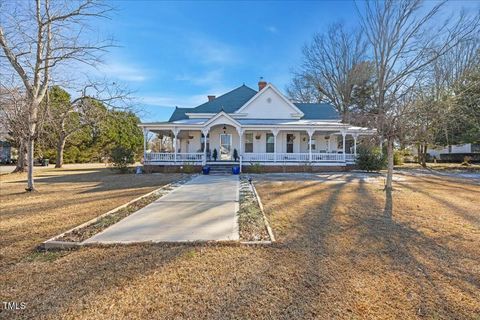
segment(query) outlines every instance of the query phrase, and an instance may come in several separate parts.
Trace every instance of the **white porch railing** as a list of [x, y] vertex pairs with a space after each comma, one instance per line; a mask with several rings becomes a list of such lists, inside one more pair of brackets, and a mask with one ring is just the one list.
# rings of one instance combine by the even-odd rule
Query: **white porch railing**
[[245, 153], [243, 156], [243, 161], [246, 162], [273, 162], [274, 160], [274, 153]]
[[309, 160], [309, 154], [307, 153], [277, 153], [276, 156], [277, 162], [308, 162]]
[[343, 154], [335, 153], [312, 153], [312, 162], [334, 161], [343, 161]]
[[177, 153], [177, 161], [190, 162], [201, 162], [203, 159], [203, 153]]
[[[309, 153], [245, 153], [242, 157], [242, 162], [275, 162], [275, 155], [276, 157], [276, 162], [280, 163], [289, 162], [310, 162], [310, 157]], [[204, 153], [177, 153], [176, 155], [173, 153], [160, 153], [152, 152], [150, 153], [146, 153], [145, 158], [145, 163], [174, 162], [193, 162], [195, 163], [204, 162]], [[344, 162], [344, 155], [340, 153], [311, 153], [311, 163], [326, 162]], [[345, 161], [348, 163], [355, 163], [355, 154], [345, 154]]]
[[346, 158], [346, 162], [351, 163], [355, 163], [356, 159], [356, 158], [355, 154], [345, 154]]
[[[309, 153], [276, 153], [276, 162], [309, 162], [310, 160]], [[339, 153], [311, 153], [311, 162], [343, 162], [344, 160], [343, 154]], [[245, 153], [243, 156], [243, 162], [275, 162], [275, 153]], [[355, 162], [355, 154], [345, 154], [345, 158], [346, 162]]]
[[174, 161], [181, 162], [203, 162], [203, 153], [177, 153], [175, 156], [175, 153], [161, 153], [151, 152], [145, 154], [145, 163], [154, 162], [176, 162]]

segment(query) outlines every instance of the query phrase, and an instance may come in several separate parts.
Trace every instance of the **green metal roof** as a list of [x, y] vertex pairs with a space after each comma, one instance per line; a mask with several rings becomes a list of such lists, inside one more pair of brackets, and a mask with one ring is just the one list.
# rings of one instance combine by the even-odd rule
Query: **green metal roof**
[[[185, 113], [217, 113], [223, 110], [225, 113], [233, 113], [239, 109], [255, 95], [257, 91], [245, 85], [243, 85], [231, 91], [212, 100], [202, 104], [194, 108], [182, 108], [176, 107], [168, 122], [172, 122], [189, 118]], [[333, 106], [327, 103], [294, 103], [294, 105], [304, 113], [303, 119], [336, 120], [340, 119], [339, 114]]]
[[294, 103], [295, 106], [301, 110], [305, 115], [301, 118], [310, 120], [312, 119], [327, 120], [339, 120], [341, 119], [337, 111], [331, 104], [325, 103]]
[[169, 122], [171, 122], [179, 120], [188, 119], [188, 118], [185, 114], [186, 112], [190, 112], [195, 108], [183, 108], [175, 107], [175, 109], [169, 120]]

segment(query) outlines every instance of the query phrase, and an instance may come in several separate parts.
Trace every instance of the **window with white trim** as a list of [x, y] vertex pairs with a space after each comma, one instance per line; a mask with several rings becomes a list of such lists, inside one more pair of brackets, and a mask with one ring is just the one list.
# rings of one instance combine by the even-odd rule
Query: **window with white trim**
[[245, 148], [244, 152], [247, 153], [253, 153], [253, 133], [245, 133]]

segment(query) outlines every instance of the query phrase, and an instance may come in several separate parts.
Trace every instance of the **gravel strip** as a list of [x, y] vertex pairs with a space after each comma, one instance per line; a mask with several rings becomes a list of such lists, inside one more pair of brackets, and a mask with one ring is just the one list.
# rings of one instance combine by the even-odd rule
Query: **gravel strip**
[[267, 232], [263, 216], [252, 187], [248, 180], [247, 176], [242, 175], [240, 178], [240, 208], [238, 214], [238, 219], [240, 235], [240, 241], [268, 241], [270, 238]]

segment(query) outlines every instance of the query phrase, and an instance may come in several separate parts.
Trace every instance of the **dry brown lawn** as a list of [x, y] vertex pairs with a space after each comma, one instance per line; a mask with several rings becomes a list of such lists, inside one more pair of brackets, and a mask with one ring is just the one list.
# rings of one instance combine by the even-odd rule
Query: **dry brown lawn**
[[[36, 241], [52, 235], [63, 228], [87, 219], [74, 210], [63, 209], [73, 205], [78, 211], [88, 206], [92, 211], [103, 205], [104, 198], [127, 196], [133, 197], [138, 188], [146, 192], [161, 176], [142, 176], [142, 183], [122, 177], [78, 172], [77, 178], [82, 182], [66, 181], [64, 176], [45, 177], [45, 186], [64, 195], [52, 199], [57, 204], [49, 204], [21, 193], [21, 187], [8, 184], [7, 195], [2, 191], [2, 238], [2, 248], [8, 244], [0, 276], [0, 300], [26, 302], [28, 307], [22, 311], [1, 311], [0, 318], [82, 319], [301, 319], [480, 319], [480, 219], [479, 204], [480, 186], [472, 181], [455, 181], [448, 178], [399, 176], [393, 196], [393, 211], [385, 210], [385, 194], [381, 191], [382, 179], [368, 176], [365, 180], [358, 174], [285, 176], [268, 175], [256, 177], [257, 185], [278, 242], [274, 245], [253, 247], [224, 245], [136, 245], [112, 247], [92, 247], [70, 252], [35, 254], [30, 250]], [[85, 184], [84, 193], [92, 192], [89, 199], [77, 190], [79, 198], [73, 196], [73, 187]], [[108, 180], [118, 187], [108, 187]]]
[[18, 174], [0, 175], [0, 266], [16, 262], [35, 247], [47, 239], [95, 217], [174, 180], [181, 175], [147, 175], [117, 174], [103, 165], [80, 165], [68, 166], [64, 169], [42, 168], [36, 172], [36, 186], [39, 191], [32, 194], [25, 193], [26, 181], [26, 174]]

